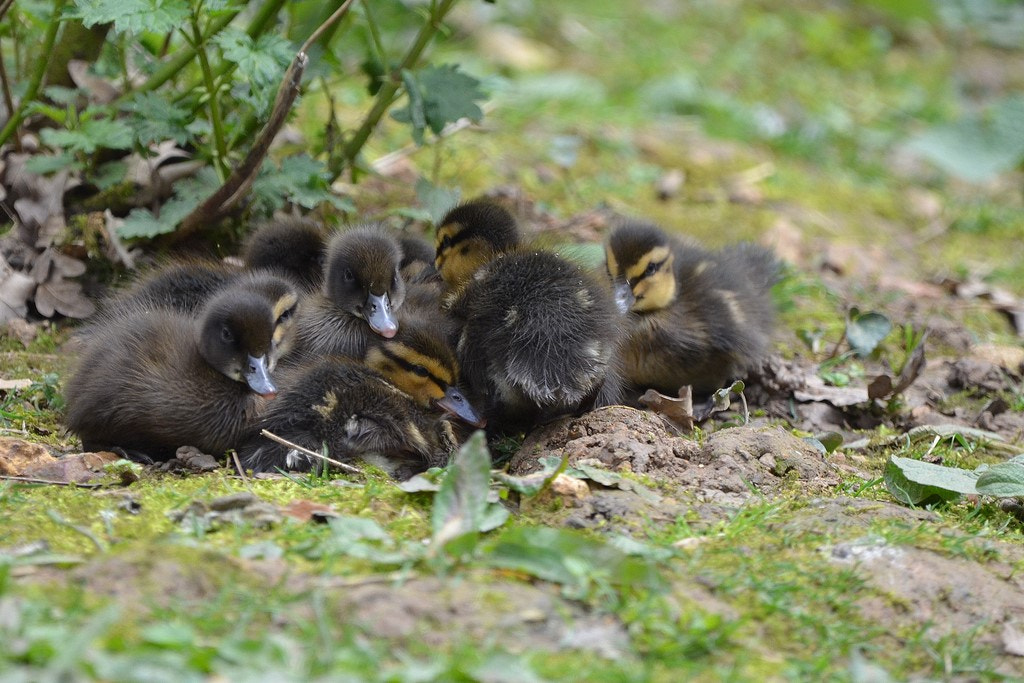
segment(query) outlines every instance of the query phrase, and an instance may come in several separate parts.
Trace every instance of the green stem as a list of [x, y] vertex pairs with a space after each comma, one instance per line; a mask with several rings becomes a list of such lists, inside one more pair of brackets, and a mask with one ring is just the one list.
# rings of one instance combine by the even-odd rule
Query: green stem
[[[382, 85], [376, 96], [373, 106], [359, 128], [346, 143], [340, 161], [344, 164], [351, 166], [383, 116], [397, 98], [401, 84], [401, 71], [415, 67], [425, 49], [441, 27], [441, 22], [458, 0], [442, 0], [436, 4], [432, 2], [430, 15], [419, 31], [414, 42], [403, 58], [399, 66]], [[342, 168], [331, 168], [333, 177], [340, 175]]]
[[11, 114], [8, 120], [0, 132], [0, 145], [4, 144], [16, 131], [25, 117], [28, 105], [35, 100], [44, 78], [49, 60], [48, 58], [52, 51], [60, 25], [61, 16], [66, 0], [54, 0], [53, 9], [39, 53], [42, 57], [37, 59], [29, 84], [17, 107]]
[[209, 99], [209, 109], [215, 144], [214, 164], [222, 182], [227, 178], [230, 170], [227, 161], [227, 153], [226, 138], [217, 95], [217, 89], [213, 73], [202, 42], [203, 38], [198, 22], [197, 17], [193, 14], [191, 18], [192, 35]]
[[379, 29], [373, 16], [371, 8], [372, 2], [364, 2], [362, 6], [371, 38], [371, 41], [377, 54], [377, 58], [385, 69], [387, 68], [387, 57]]

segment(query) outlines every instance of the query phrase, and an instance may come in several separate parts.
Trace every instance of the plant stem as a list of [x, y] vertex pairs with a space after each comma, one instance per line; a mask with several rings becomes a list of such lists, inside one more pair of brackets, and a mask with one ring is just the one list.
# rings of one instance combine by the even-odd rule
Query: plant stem
[[27, 88], [16, 109], [10, 112], [8, 120], [0, 132], [0, 145], [4, 144], [17, 130], [25, 116], [27, 107], [36, 97], [44, 78], [60, 24], [61, 14], [67, 0], [54, 0], [53, 9], [39, 53], [41, 57], [37, 59], [34, 70]]
[[364, 2], [363, 7], [364, 13], [371, 38], [371, 42], [377, 54], [377, 57], [383, 67], [387, 70], [387, 57], [385, 48], [384, 48], [379, 29], [373, 16], [371, 6], [372, 2]]
[[[339, 160], [338, 166], [352, 165], [382, 117], [397, 98], [401, 83], [401, 72], [415, 67], [427, 46], [441, 27], [441, 23], [457, 0], [441, 0], [438, 4], [432, 1], [430, 15], [419, 31], [414, 42], [403, 58], [398, 68], [391, 72], [389, 79], [384, 82], [377, 94], [373, 105], [360, 126], [348, 141]], [[333, 179], [340, 175], [343, 168], [330, 168]]]
[[227, 150], [225, 133], [217, 95], [217, 89], [213, 73], [204, 46], [202, 33], [200, 30], [197, 17], [194, 13], [191, 18], [192, 35], [209, 99], [209, 109], [215, 145], [214, 164], [222, 183], [228, 177], [229, 171], [227, 160]]
[[[4, 61], [2, 57], [2, 50], [0, 50], [0, 86], [2, 90], [6, 110], [10, 115], [14, 110], [14, 104], [9, 80]], [[16, 152], [22, 152], [20, 137], [15, 136], [13, 141]]]

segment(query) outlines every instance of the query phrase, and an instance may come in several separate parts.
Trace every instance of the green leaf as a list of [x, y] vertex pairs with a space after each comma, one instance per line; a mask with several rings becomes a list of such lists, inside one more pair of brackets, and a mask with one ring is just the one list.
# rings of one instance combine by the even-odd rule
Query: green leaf
[[87, 28], [99, 24], [113, 23], [115, 32], [139, 33], [143, 32], [166, 33], [177, 30], [187, 22], [191, 14], [188, 0], [76, 0], [75, 5], [64, 14], [68, 17], [80, 19]]
[[172, 649], [188, 647], [195, 641], [196, 634], [190, 625], [178, 622], [159, 622], [146, 627], [142, 631], [141, 636], [145, 642], [163, 647]]
[[1024, 463], [1011, 461], [991, 466], [981, 474], [977, 481], [976, 486], [978, 493], [999, 497], [1011, 497], [1024, 496]]
[[458, 203], [461, 193], [460, 188], [447, 189], [435, 185], [425, 178], [421, 177], [417, 180], [415, 188], [418, 204], [426, 210], [433, 225], [437, 225], [448, 211]]
[[862, 357], [870, 355], [884, 338], [888, 335], [892, 328], [892, 324], [886, 316], [876, 312], [861, 313], [856, 309], [852, 309], [846, 327], [846, 334], [847, 340], [856, 354]]
[[252, 188], [253, 201], [259, 211], [268, 214], [283, 207], [288, 201], [306, 208], [314, 208], [325, 201], [340, 204], [339, 208], [346, 210], [348, 205], [331, 192], [328, 182], [328, 173], [324, 163], [305, 154], [298, 154], [282, 160], [279, 166], [269, 159], [265, 162]]
[[521, 571], [541, 579], [584, 590], [590, 583], [598, 581], [616, 585], [625, 585], [657, 589], [663, 586], [662, 578], [653, 564], [641, 557], [632, 557], [602, 539], [592, 538], [571, 530], [546, 527], [517, 527], [506, 530], [481, 558], [482, 562], [490, 566]]
[[287, 40], [277, 35], [267, 34], [262, 35], [255, 41], [242, 30], [228, 27], [213, 37], [213, 41], [220, 49], [225, 59], [237, 65], [236, 79], [245, 82], [251, 82], [257, 89], [272, 84], [277, 87], [285, 70], [292, 60], [295, 51]]
[[151, 238], [162, 234], [166, 234], [174, 231], [178, 225], [205, 197], [194, 196], [190, 197], [175, 197], [162, 204], [159, 216], [153, 214], [150, 210], [138, 208], [132, 210], [118, 229], [118, 233], [123, 239], [144, 238]]
[[511, 490], [529, 497], [536, 496], [542, 491], [561, 473], [566, 469], [568, 462], [567, 456], [561, 458], [549, 456], [541, 458], [542, 471], [524, 476], [518, 476], [510, 475], [504, 472], [496, 472], [492, 475], [497, 481], [506, 486]]
[[137, 93], [123, 105], [123, 109], [131, 114], [130, 123], [136, 139], [143, 147], [152, 143], [173, 140], [181, 145], [190, 141], [193, 137], [187, 127], [192, 120], [192, 115], [189, 110], [169, 100], [154, 92]]
[[999, 101], [989, 108], [985, 116], [973, 116], [935, 127], [920, 134], [911, 140], [908, 147], [924, 156], [947, 172], [971, 182], [985, 182], [1000, 173], [1018, 166], [1024, 159], [1024, 95], [1013, 95]]
[[66, 169], [78, 169], [82, 168], [82, 164], [76, 161], [73, 155], [65, 152], [54, 155], [38, 154], [28, 159], [24, 166], [25, 170], [40, 175], [45, 175]]
[[465, 117], [477, 123], [483, 118], [483, 111], [477, 103], [486, 99], [479, 80], [474, 77], [459, 71], [459, 65], [448, 64], [427, 67], [415, 74], [404, 69], [402, 76], [409, 102], [405, 107], [392, 113], [392, 117], [397, 121], [411, 124], [414, 141], [423, 145], [423, 134], [427, 126], [437, 135], [448, 124]]
[[884, 481], [889, 492], [901, 502], [916, 505], [929, 502], [957, 500], [962, 494], [978, 494], [976, 486], [979, 478], [979, 472], [943, 466], [903, 457], [892, 456], [887, 464], [884, 474]]
[[459, 450], [448, 467], [448, 474], [435, 497], [432, 513], [433, 544], [442, 547], [457, 539], [477, 535], [483, 525], [488, 504], [491, 459], [483, 431], [477, 430]]
[[61, 130], [49, 128], [43, 129], [40, 134], [42, 141], [52, 147], [69, 151], [91, 154], [100, 149], [128, 149], [132, 148], [133, 136], [131, 130], [124, 121], [104, 119], [90, 119], [82, 122], [79, 128], [72, 130]]

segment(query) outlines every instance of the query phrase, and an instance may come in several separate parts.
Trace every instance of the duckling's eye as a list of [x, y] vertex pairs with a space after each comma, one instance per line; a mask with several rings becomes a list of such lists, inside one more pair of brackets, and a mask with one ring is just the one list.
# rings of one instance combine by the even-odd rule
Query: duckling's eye
[[353, 282], [355, 279], [355, 275], [351, 269], [346, 269], [343, 276], [346, 282]]
[[232, 331], [228, 326], [223, 326], [221, 332], [221, 337], [223, 342], [230, 344], [234, 343], [235, 339], [234, 333]]
[[451, 247], [452, 241], [451, 237], [446, 235], [442, 240], [441, 245], [441, 250], [446, 250]]
[[650, 276], [654, 274], [658, 269], [660, 264], [652, 262], [648, 264], [648, 265], [645, 271], [645, 276]]
[[412, 368], [412, 371], [417, 375], [421, 377], [427, 377], [429, 374], [428, 370], [425, 367], [417, 365]]
[[284, 311], [279, 317], [277, 323], [280, 324], [286, 322], [294, 315], [295, 309], [294, 307]]

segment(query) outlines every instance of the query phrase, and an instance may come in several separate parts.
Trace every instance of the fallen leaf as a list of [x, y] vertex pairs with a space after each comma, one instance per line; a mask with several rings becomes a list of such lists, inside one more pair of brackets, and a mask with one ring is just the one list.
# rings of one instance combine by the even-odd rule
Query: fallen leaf
[[44, 479], [69, 483], [84, 483], [94, 479], [107, 476], [103, 466], [121, 459], [119, 455], [109, 452], [91, 452], [68, 455], [56, 458], [51, 461], [41, 461], [28, 467], [23, 471], [22, 476]]
[[121, 89], [114, 83], [89, 72], [90, 62], [83, 60], [73, 60], [68, 61], [67, 69], [70, 76], [75, 85], [88, 94], [90, 100], [98, 104], [108, 104], [120, 95]]
[[83, 295], [80, 284], [61, 279], [40, 285], [36, 290], [35, 305], [40, 314], [46, 317], [52, 317], [55, 311], [72, 318], [87, 318], [95, 312], [95, 304]]
[[793, 392], [794, 399], [800, 402], [826, 402], [838, 408], [856, 405], [869, 401], [866, 387], [837, 387], [825, 385], [824, 381], [819, 376], [807, 376], [804, 388]]
[[868, 398], [871, 400], [884, 398], [893, 393], [893, 385], [892, 378], [885, 373], [874, 378], [868, 385], [867, 390]]
[[6, 391], [22, 389], [26, 388], [32, 385], [33, 381], [30, 379], [11, 379], [13, 380], [0, 379], [0, 391]]
[[303, 522], [314, 521], [320, 523], [326, 523], [328, 519], [340, 516], [331, 506], [304, 499], [297, 499], [289, 502], [282, 510], [283, 514]]
[[680, 398], [673, 398], [660, 393], [652, 389], [647, 390], [639, 399], [639, 403], [649, 410], [664, 416], [673, 424], [685, 431], [692, 431], [694, 422], [692, 400], [692, 387], [686, 386], [680, 389]]
[[14, 318], [7, 321], [7, 333], [16, 338], [26, 347], [36, 338], [39, 330], [39, 326], [20, 318]]
[[27, 303], [36, 288], [36, 281], [24, 273], [14, 270], [0, 254], [0, 323], [18, 319], [23, 319], [27, 313]]

